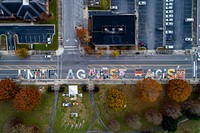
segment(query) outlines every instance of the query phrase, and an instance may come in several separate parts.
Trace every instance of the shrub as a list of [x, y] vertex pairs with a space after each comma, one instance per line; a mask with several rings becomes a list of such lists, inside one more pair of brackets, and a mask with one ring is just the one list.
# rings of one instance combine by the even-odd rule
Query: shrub
[[95, 92], [99, 92], [99, 86], [95, 85], [94, 88], [93, 92], [94, 91]]
[[128, 126], [135, 129], [139, 129], [141, 127], [142, 123], [141, 124], [140, 119], [138, 115], [131, 115], [127, 117], [126, 122]]
[[83, 92], [87, 92], [88, 91], [87, 87], [88, 86], [84, 84], [80, 86], [82, 87], [81, 88]]
[[155, 125], [160, 125], [163, 119], [163, 117], [161, 113], [156, 110], [152, 109], [149, 109], [145, 112], [144, 116], [147, 120]]
[[60, 93], [64, 92], [65, 88], [66, 87], [61, 86], [59, 90]]
[[108, 128], [112, 131], [114, 131], [115, 132], [120, 130], [120, 124], [117, 120], [113, 120], [111, 121], [110, 122]]
[[164, 117], [163, 121], [161, 125], [164, 130], [168, 130], [168, 132], [175, 132], [177, 129], [178, 120], [168, 117]]

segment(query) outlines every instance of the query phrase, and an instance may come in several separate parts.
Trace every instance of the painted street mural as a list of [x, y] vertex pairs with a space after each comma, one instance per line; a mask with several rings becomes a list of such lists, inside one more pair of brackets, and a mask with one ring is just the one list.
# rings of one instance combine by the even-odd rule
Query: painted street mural
[[[177, 68], [163, 69], [158, 69], [154, 70], [150, 69], [144, 70], [141, 68], [139, 68], [134, 70], [124, 69], [126, 68], [118, 69], [113, 69], [115, 68], [109, 69], [105, 67], [104, 67], [100, 69], [95, 69], [95, 68], [87, 70], [80, 69], [77, 71], [72, 70], [74, 69], [70, 69], [66, 70], [65, 76], [64, 79], [140, 79], [145, 78], [162, 79], [175, 79], [173, 78], [185, 79], [186, 71], [186, 70], [181, 68], [178, 66]], [[57, 75], [56, 70], [40, 69], [42, 70], [31, 70], [28, 69], [24, 70], [18, 70], [18, 74], [19, 78], [26, 79], [56, 79], [57, 77]]]

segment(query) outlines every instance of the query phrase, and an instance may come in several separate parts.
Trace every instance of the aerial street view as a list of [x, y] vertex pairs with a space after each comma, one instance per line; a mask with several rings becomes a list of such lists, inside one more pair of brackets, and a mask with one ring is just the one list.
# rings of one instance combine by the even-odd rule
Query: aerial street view
[[0, 133], [122, 133], [200, 133], [200, 19], [200, 0], [0, 0]]

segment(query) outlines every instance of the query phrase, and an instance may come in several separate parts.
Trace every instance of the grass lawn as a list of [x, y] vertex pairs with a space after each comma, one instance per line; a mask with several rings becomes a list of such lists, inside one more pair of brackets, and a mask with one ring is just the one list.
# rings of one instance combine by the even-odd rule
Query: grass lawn
[[49, 122], [52, 110], [52, 107], [54, 98], [54, 94], [51, 94], [46, 92], [46, 93], [42, 95], [42, 98], [40, 106], [34, 110], [30, 112], [19, 112], [15, 111], [13, 107], [12, 100], [5, 102], [1, 103], [0, 106], [0, 132], [2, 133], [3, 131], [3, 126], [6, 121], [15, 117], [21, 118], [24, 122], [25, 124], [30, 125], [37, 125], [35, 126], [39, 127], [39, 132], [41, 133], [45, 133], [47, 129]]
[[17, 44], [16, 47], [16, 49], [19, 49], [24, 48], [30, 50], [30, 44]]
[[[95, 95], [95, 102], [99, 111], [101, 118], [107, 126], [110, 120], [115, 119], [119, 121], [121, 126], [120, 125], [121, 129], [120, 132], [138, 131], [149, 130], [154, 128], [158, 128], [160, 126], [155, 126], [147, 121], [144, 117], [144, 112], [149, 108], [154, 108], [159, 110], [160, 109], [163, 102], [167, 101], [170, 99], [163, 93], [165, 92], [162, 93], [160, 98], [155, 102], [151, 103], [147, 103], [143, 102], [136, 96], [134, 88], [134, 85], [100, 85], [100, 91], [96, 94]], [[127, 100], [126, 109], [125, 107], [122, 111], [116, 112], [112, 110], [107, 107], [105, 101], [107, 92], [112, 88], [120, 89], [124, 94], [126, 94]], [[142, 125], [140, 129], [139, 130], [135, 130], [128, 127], [126, 123], [126, 119], [125, 119], [128, 114], [138, 114], [140, 118]], [[177, 133], [182, 133], [181, 131], [181, 127], [183, 127], [186, 129], [190, 129], [191, 131], [196, 130], [199, 124], [198, 122], [189, 121], [187, 122], [191, 124], [182, 123], [177, 131]], [[165, 84], [163, 87], [164, 90], [165, 86]], [[163, 131], [159, 131], [157, 132], [161, 132]], [[190, 125], [195, 124], [192, 126]]]
[[[53, 130], [56, 132], [65, 133], [63, 132], [78, 133], [85, 133], [92, 122], [94, 115], [93, 108], [92, 108], [88, 93], [82, 93], [80, 87], [78, 92], [83, 94], [83, 97], [77, 97], [77, 102], [80, 103], [76, 106], [68, 107], [63, 107], [62, 104], [68, 102], [72, 102], [69, 97], [62, 97], [62, 94], [59, 94], [59, 98], [58, 102], [57, 109], [55, 117], [53, 124]], [[78, 117], [76, 118], [71, 118], [69, 114], [74, 112], [76, 112], [78, 113]], [[76, 124], [81, 127], [78, 129], [73, 128], [75, 127]], [[68, 92], [67, 86], [64, 93], [67, 94]], [[74, 127], [72, 128], [71, 129], [72, 124]], [[80, 122], [81, 124], [83, 126], [80, 126]], [[68, 101], [65, 100], [67, 99]]]
[[6, 50], [7, 49], [6, 46], [6, 36], [5, 35], [1, 35], [0, 38], [1, 36], [1, 42], [0, 49], [2, 50]]
[[100, 0], [100, 5], [98, 6], [99, 5], [95, 6], [91, 6], [90, 5], [89, 10], [109, 10], [110, 8], [110, 0]]

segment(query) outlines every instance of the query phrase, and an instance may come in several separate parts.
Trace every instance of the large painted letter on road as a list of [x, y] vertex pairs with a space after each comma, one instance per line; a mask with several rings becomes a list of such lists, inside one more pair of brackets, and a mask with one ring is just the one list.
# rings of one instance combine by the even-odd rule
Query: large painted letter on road
[[72, 69], [68, 69], [70, 70], [68, 71], [66, 79], [73, 78], [71, 79], [75, 79], [74, 73], [73, 73]]
[[117, 69], [110, 69], [110, 79], [118, 79], [118, 76], [114, 73], [117, 72]]
[[168, 75], [168, 78], [169, 80], [174, 79], [174, 74], [171, 72], [175, 72], [175, 69], [168, 69], [168, 73], [167, 71]]
[[[86, 76], [85, 71], [82, 69], [81, 69], [77, 71], [77, 78], [80, 79], [84, 79]], [[78, 73], [82, 72], [81, 73], [81, 74]]]

